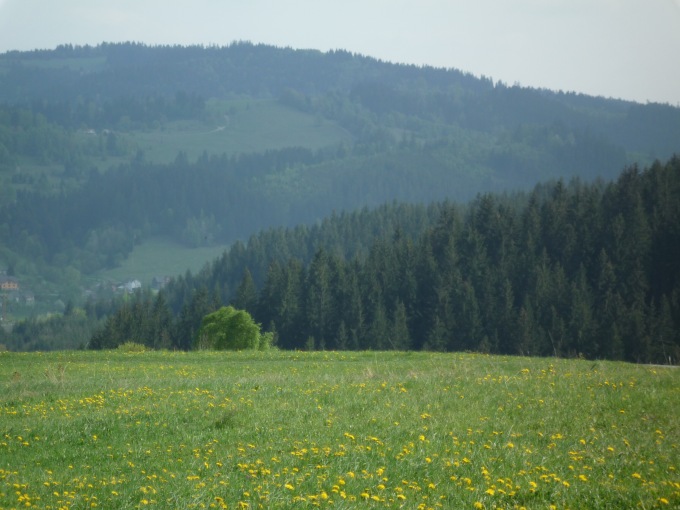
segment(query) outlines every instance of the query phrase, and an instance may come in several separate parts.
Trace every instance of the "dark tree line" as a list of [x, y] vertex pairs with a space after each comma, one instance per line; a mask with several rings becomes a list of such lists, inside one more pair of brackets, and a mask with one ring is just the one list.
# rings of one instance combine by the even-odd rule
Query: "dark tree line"
[[[650, 362], [676, 362], [680, 357], [680, 220], [680, 158], [675, 157], [664, 164], [658, 162], [643, 171], [631, 166], [613, 183], [558, 182], [536, 187], [531, 194], [512, 197], [484, 194], [464, 209], [452, 204], [439, 204], [436, 221], [426, 222], [418, 232], [404, 232], [397, 222], [387, 226], [365, 251], [353, 254], [336, 248], [341, 244], [318, 245], [293, 253], [291, 243], [266, 250], [254, 237], [247, 249], [239, 246], [196, 277], [188, 276], [157, 297], [139, 298], [113, 315], [89, 343], [92, 348], [110, 347], [131, 339], [155, 346], [189, 349], [201, 317], [227, 302], [249, 311], [267, 330], [274, 332], [281, 349], [425, 349], [450, 351], [469, 350], [511, 354], [577, 356]], [[349, 230], [365, 228], [350, 221], [342, 225]]]

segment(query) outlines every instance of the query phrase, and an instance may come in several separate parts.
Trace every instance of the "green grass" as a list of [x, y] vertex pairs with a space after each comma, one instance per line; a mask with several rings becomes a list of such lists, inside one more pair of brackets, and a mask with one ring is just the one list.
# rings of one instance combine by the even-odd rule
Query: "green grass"
[[81, 352], [0, 354], [0, 508], [77, 508], [309, 508], [317, 506], [339, 508], [625, 508], [679, 507], [680, 503], [679, 427], [680, 373], [677, 369], [603, 362], [425, 353], [308, 353], [271, 351], [262, 353]]
[[120, 267], [98, 272], [92, 277], [98, 280], [124, 281], [131, 279], [138, 279], [143, 285], [149, 285], [155, 276], [177, 276], [185, 273], [187, 269], [195, 273], [203, 267], [206, 263], [215, 259], [223, 253], [227, 246], [217, 246], [190, 248], [180, 244], [164, 238], [151, 238], [136, 246], [128, 258], [124, 260]]
[[349, 133], [335, 124], [281, 105], [275, 100], [253, 100], [224, 101], [210, 100], [207, 106], [210, 116], [209, 122], [200, 120], [168, 122], [158, 129], [146, 131], [136, 131], [127, 135], [127, 142], [142, 150], [147, 160], [159, 163], [168, 163], [175, 159], [179, 151], [185, 152], [190, 161], [197, 159], [204, 151], [211, 155], [253, 153], [288, 147], [303, 147], [315, 150], [351, 139]]

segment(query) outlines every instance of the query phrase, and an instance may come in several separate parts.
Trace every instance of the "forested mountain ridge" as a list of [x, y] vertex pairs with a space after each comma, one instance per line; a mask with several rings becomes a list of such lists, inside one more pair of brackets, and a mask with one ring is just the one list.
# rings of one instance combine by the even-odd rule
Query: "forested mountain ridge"
[[225, 47], [148, 46], [129, 43], [125, 44], [104, 44], [94, 47], [65, 45], [53, 50], [0, 54], [0, 102], [29, 107], [53, 123], [68, 127], [114, 128], [123, 118], [133, 123], [147, 123], [170, 118], [195, 117], [203, 111], [207, 99], [239, 96], [279, 98], [301, 109], [317, 109], [330, 116], [351, 117], [351, 111], [342, 111], [344, 102], [354, 103], [379, 116], [402, 116], [411, 122], [417, 119], [437, 118], [464, 128], [482, 131], [498, 131], [523, 125], [549, 125], [558, 123], [575, 130], [590, 130], [629, 151], [655, 151], [654, 157], [668, 157], [677, 147], [679, 109], [659, 104], [643, 105], [631, 102], [507, 85], [457, 70], [394, 64], [342, 51], [323, 52], [238, 43]]
[[0, 342], [14, 349], [44, 349], [72, 347], [110, 348], [132, 340], [155, 348], [192, 349], [202, 317], [227, 303], [247, 310], [274, 335], [282, 348], [477, 350], [510, 354], [577, 356], [677, 364], [680, 354], [680, 158], [643, 169], [627, 168], [614, 183], [576, 181], [537, 185], [532, 192], [509, 195], [481, 195], [466, 207], [443, 201], [424, 207], [396, 203], [332, 216], [314, 226], [270, 229], [252, 236], [247, 243], [238, 242], [198, 273], [179, 276], [156, 295], [144, 290], [131, 297], [89, 301], [84, 310], [72, 309], [47, 321], [20, 322], [10, 336], [0, 332]]
[[343, 51], [323, 52], [238, 43], [225, 47], [148, 46], [130, 43], [80, 47], [65, 45], [53, 50], [0, 54], [0, 267], [36, 289], [36, 301], [80, 302], [90, 274], [119, 265], [141, 241], [160, 235], [186, 246], [228, 244], [267, 227], [312, 224], [333, 213], [396, 201], [425, 204], [450, 199], [463, 204], [480, 193], [531, 189], [537, 182], [578, 177], [585, 181], [615, 178], [625, 165], [670, 158], [680, 139], [680, 109], [668, 105], [640, 104], [574, 94], [509, 86], [456, 70], [393, 64]]
[[[356, 214], [332, 219], [314, 231], [304, 229], [263, 233], [234, 248], [197, 275], [180, 277], [156, 296], [139, 294], [135, 300], [124, 304], [89, 342], [91, 348], [110, 348], [130, 340], [154, 347], [191, 349], [202, 317], [228, 302], [249, 311], [275, 335], [282, 348], [471, 350], [508, 354], [575, 356], [666, 363], [680, 360], [680, 190], [680, 158], [675, 157], [665, 164], [657, 162], [647, 169], [627, 168], [614, 183], [559, 182], [536, 187], [532, 193], [513, 197], [482, 195], [465, 209], [446, 202], [427, 209], [395, 205], [357, 220]], [[367, 251], [340, 250], [367, 237], [363, 234], [381, 223], [384, 235], [375, 237]]]

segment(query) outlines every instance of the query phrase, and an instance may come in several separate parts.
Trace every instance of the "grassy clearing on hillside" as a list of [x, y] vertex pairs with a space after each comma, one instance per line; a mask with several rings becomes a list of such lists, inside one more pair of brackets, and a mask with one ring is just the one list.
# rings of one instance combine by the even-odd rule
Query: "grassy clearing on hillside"
[[346, 130], [332, 123], [284, 106], [274, 100], [254, 100], [224, 101], [213, 100], [208, 102], [207, 108], [212, 118], [210, 122], [196, 121], [184, 121], [168, 122], [162, 129], [132, 132], [130, 142], [143, 151], [147, 160], [159, 163], [169, 163], [175, 159], [179, 151], [185, 152], [190, 161], [194, 161], [203, 153], [219, 155], [224, 154], [255, 153], [288, 147], [303, 147], [311, 149], [318, 149], [350, 140], [350, 135]]
[[79, 508], [304, 508], [318, 506], [340, 508], [652, 508], [680, 506], [679, 412], [680, 372], [674, 369], [601, 362], [456, 354], [400, 353], [267, 352], [263, 353], [67, 352], [46, 354], [1, 353], [0, 362], [0, 507]]
[[199, 271], [206, 263], [222, 255], [227, 246], [218, 246], [191, 248], [164, 238], [151, 238], [136, 246], [130, 255], [122, 263], [119, 267], [99, 272], [94, 277], [99, 280], [125, 281], [131, 279], [137, 279], [145, 285], [150, 285], [154, 276], [172, 276], [183, 275], [188, 269], [195, 273]]

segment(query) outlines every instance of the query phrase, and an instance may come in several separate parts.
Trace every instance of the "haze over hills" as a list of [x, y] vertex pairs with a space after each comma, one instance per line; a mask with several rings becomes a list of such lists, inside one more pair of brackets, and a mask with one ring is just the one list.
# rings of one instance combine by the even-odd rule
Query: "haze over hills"
[[423, 204], [446, 200], [464, 203], [483, 193], [528, 191], [540, 182], [577, 178], [587, 182], [615, 179], [628, 164], [650, 165], [655, 159], [669, 159], [680, 142], [680, 109], [668, 105], [639, 103], [511, 86], [451, 69], [398, 65], [343, 51], [302, 51], [241, 42], [225, 47], [147, 46], [135, 43], [82, 46], [64, 45], [49, 51], [11, 52], [0, 55], [0, 268], [34, 291], [36, 305], [12, 304], [16, 316], [54, 309], [54, 301], [83, 303], [83, 289], [100, 293], [101, 286], [90, 278], [121, 264], [138, 244], [161, 238], [178, 249], [228, 245], [264, 229], [318, 223], [335, 212], [349, 212], [394, 201]]

